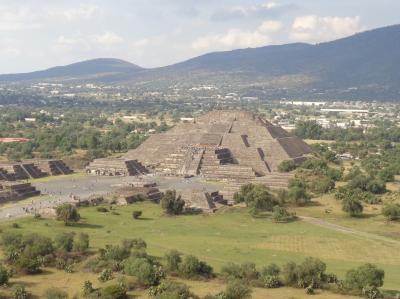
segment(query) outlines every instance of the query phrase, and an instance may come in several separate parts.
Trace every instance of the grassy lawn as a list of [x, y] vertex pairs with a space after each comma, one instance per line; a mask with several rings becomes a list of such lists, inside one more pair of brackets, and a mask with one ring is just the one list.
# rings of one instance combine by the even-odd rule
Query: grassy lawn
[[[11, 281], [12, 284], [25, 284], [29, 290], [36, 298], [40, 298], [43, 293], [47, 288], [52, 287], [60, 288], [68, 292], [69, 296], [80, 295], [82, 291], [84, 280], [90, 280], [93, 284], [93, 288], [99, 288], [118, 283], [118, 277], [123, 275], [118, 275], [112, 280], [105, 283], [98, 282], [98, 274], [88, 273], [66, 273], [63, 271], [52, 269], [45, 269], [44, 273], [40, 275], [27, 276], [14, 278]], [[300, 299], [310, 298], [303, 289], [286, 288], [268, 289], [254, 288], [252, 294], [252, 298], [257, 299], [273, 298], [276, 299], [289, 299], [293, 298]], [[203, 297], [209, 294], [217, 294], [225, 289], [225, 284], [219, 280], [203, 281], [197, 281], [178, 279], [173, 280], [187, 284], [192, 292], [198, 296]], [[346, 296], [319, 290], [316, 290], [316, 294], [312, 298], [319, 299], [354, 299], [360, 297]], [[127, 293], [136, 298], [140, 298], [151, 299], [147, 290], [137, 289]], [[126, 277], [126, 279], [135, 281], [133, 277]]]
[[[17, 220], [21, 227], [18, 231], [23, 232], [35, 232], [52, 237], [61, 231], [69, 231], [84, 232], [90, 235], [92, 248], [96, 249], [108, 244], [116, 244], [125, 238], [143, 238], [148, 244], [149, 253], [161, 257], [167, 250], [177, 249], [183, 253], [195, 255], [211, 264], [218, 272], [222, 265], [232, 261], [239, 262], [255, 262], [259, 268], [272, 262], [282, 264], [291, 261], [301, 261], [308, 256], [318, 257], [327, 263], [329, 272], [337, 273], [342, 278], [347, 270], [363, 263], [370, 262], [378, 265], [385, 270], [385, 289], [400, 289], [400, 257], [399, 252], [400, 244], [371, 239], [366, 236], [357, 236], [337, 231], [300, 221], [286, 224], [277, 224], [266, 218], [253, 219], [244, 209], [234, 208], [224, 212], [213, 215], [198, 215], [174, 217], [164, 216], [159, 206], [149, 203], [141, 203], [115, 209], [119, 214], [97, 212], [96, 208], [85, 208], [80, 210], [83, 221], [75, 226], [66, 227], [60, 222], [52, 220], [40, 220], [29, 218]], [[133, 220], [131, 215], [133, 210], [142, 210], [144, 220]], [[2, 223], [0, 227], [3, 231], [11, 229], [10, 223]], [[358, 219], [361, 223], [371, 221], [368, 219]], [[293, 294], [292, 297], [303, 298]]]
[[387, 222], [381, 213], [382, 205], [370, 205], [364, 204], [363, 219], [350, 217], [344, 212], [342, 210], [341, 202], [334, 199], [333, 194], [327, 194], [313, 200], [315, 205], [311, 206], [294, 208], [294, 211], [299, 215], [313, 217], [324, 220], [328, 222], [348, 227], [360, 231], [390, 238], [395, 240], [400, 241], [400, 222]]

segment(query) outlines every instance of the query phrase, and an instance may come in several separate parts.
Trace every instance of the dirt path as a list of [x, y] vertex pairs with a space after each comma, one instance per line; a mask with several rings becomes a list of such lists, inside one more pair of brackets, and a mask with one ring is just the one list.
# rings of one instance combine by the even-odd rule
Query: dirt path
[[348, 227], [346, 227], [332, 223], [326, 221], [321, 219], [312, 217], [304, 216], [298, 216], [302, 221], [315, 225], [316, 225], [329, 229], [339, 232], [350, 234], [354, 235], [358, 237], [365, 238], [372, 240], [374, 240], [386, 242], [397, 245], [400, 245], [400, 241], [396, 240], [386, 237], [366, 232], [359, 231]]

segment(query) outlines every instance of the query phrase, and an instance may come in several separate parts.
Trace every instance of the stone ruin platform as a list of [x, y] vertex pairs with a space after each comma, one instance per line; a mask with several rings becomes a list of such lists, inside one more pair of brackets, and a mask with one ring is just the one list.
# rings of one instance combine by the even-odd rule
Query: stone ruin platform
[[199, 210], [204, 212], [213, 213], [219, 208], [228, 204], [228, 200], [224, 200], [223, 194], [222, 196], [218, 191], [213, 192], [209, 192], [202, 190], [186, 190], [179, 192], [177, 192], [182, 198], [185, 202], [185, 208], [195, 210], [193, 211]]
[[29, 183], [25, 183], [13, 182], [6, 181], [8, 182], [0, 182], [0, 203], [3, 203], [9, 201], [14, 201], [24, 199], [31, 197], [40, 195], [40, 191], [38, 190], [33, 186]]
[[163, 194], [156, 186], [156, 184], [144, 183], [141, 185], [138, 183], [134, 184], [129, 184], [120, 188], [116, 190], [115, 195], [118, 195], [117, 202], [118, 205], [125, 205], [133, 203], [137, 201], [138, 197], [142, 197], [146, 200], [149, 200], [156, 203], [159, 203], [161, 199]]
[[86, 167], [86, 172], [87, 174], [103, 176], [133, 176], [147, 174], [148, 170], [139, 162], [136, 160], [131, 160], [120, 158], [99, 158], [101, 159], [96, 159], [92, 162]]
[[279, 173], [278, 167], [281, 162], [288, 160], [299, 162], [304, 160], [306, 155], [312, 152], [311, 148], [299, 138], [291, 135], [280, 127], [275, 126], [257, 114], [241, 111], [213, 111], [198, 117], [191, 123], [181, 123], [165, 133], [152, 135], [136, 149], [128, 152], [123, 158], [127, 160], [134, 160], [138, 161], [154, 174], [162, 176], [180, 176], [185, 177], [200, 176], [207, 180], [221, 182], [237, 189], [242, 185], [248, 183], [258, 183], [273, 188], [283, 188], [287, 187], [291, 174]]
[[64, 175], [72, 173], [72, 170], [61, 160], [55, 160], [35, 159], [33, 160], [25, 160], [21, 162], [4, 162], [0, 163], [0, 181], [12, 181], [32, 179], [44, 177], [51, 175]]

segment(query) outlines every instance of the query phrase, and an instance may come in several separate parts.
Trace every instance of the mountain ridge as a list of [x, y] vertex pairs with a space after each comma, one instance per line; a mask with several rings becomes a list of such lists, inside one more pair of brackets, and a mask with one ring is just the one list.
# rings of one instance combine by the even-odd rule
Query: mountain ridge
[[[209, 53], [167, 66], [155, 68], [143, 68], [125, 61], [116, 59], [96, 59], [32, 73], [22, 74], [0, 75], [0, 81], [16, 81], [46, 79], [55, 80], [82, 80], [129, 84], [133, 86], [153, 85], [157, 88], [178, 85], [183, 87], [201, 84], [232, 85], [239, 89], [253, 87], [263, 93], [280, 96], [305, 96], [322, 95], [327, 97], [346, 96], [350, 93], [355, 96], [383, 96], [387, 98], [400, 98], [400, 25], [392, 25], [355, 34], [351, 36], [332, 41], [317, 44], [297, 43], [215, 52]], [[79, 72], [79, 68], [86, 70]]]

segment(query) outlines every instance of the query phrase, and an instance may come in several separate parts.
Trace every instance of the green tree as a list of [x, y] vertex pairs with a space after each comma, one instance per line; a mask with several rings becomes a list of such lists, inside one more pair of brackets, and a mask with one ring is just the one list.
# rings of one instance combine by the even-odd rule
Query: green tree
[[361, 202], [357, 199], [353, 197], [347, 197], [342, 200], [342, 210], [347, 213], [352, 217], [360, 216], [362, 214], [363, 210], [363, 206]]
[[65, 225], [67, 225], [71, 222], [77, 222], [80, 220], [80, 216], [75, 206], [71, 204], [64, 204], [57, 207], [56, 210], [57, 219], [60, 220], [64, 221]]
[[162, 208], [166, 211], [167, 214], [172, 215], [178, 215], [182, 214], [184, 208], [185, 202], [186, 201], [182, 200], [181, 196], [177, 196], [176, 191], [177, 190], [167, 190], [165, 194], [163, 196], [161, 200], [161, 204]]
[[160, 266], [157, 265], [145, 258], [137, 258], [131, 257], [124, 262], [124, 271], [127, 275], [136, 276], [139, 284], [146, 286], [154, 286], [159, 284], [161, 280], [165, 275]]
[[188, 255], [184, 257], [182, 261], [179, 265], [179, 272], [183, 277], [190, 278], [202, 277], [209, 278], [213, 276], [213, 271], [212, 267], [205, 263], [206, 262], [201, 261], [196, 257], [192, 255]]
[[350, 270], [346, 273], [346, 277], [345, 284], [348, 288], [361, 292], [364, 288], [373, 287], [378, 288], [383, 285], [384, 281], [385, 272], [381, 269], [377, 268], [375, 265], [369, 264], [365, 264], [355, 269]]
[[56, 236], [54, 241], [55, 247], [56, 248], [63, 251], [69, 252], [72, 250], [74, 241], [74, 233], [68, 233], [64, 232], [57, 235]]

